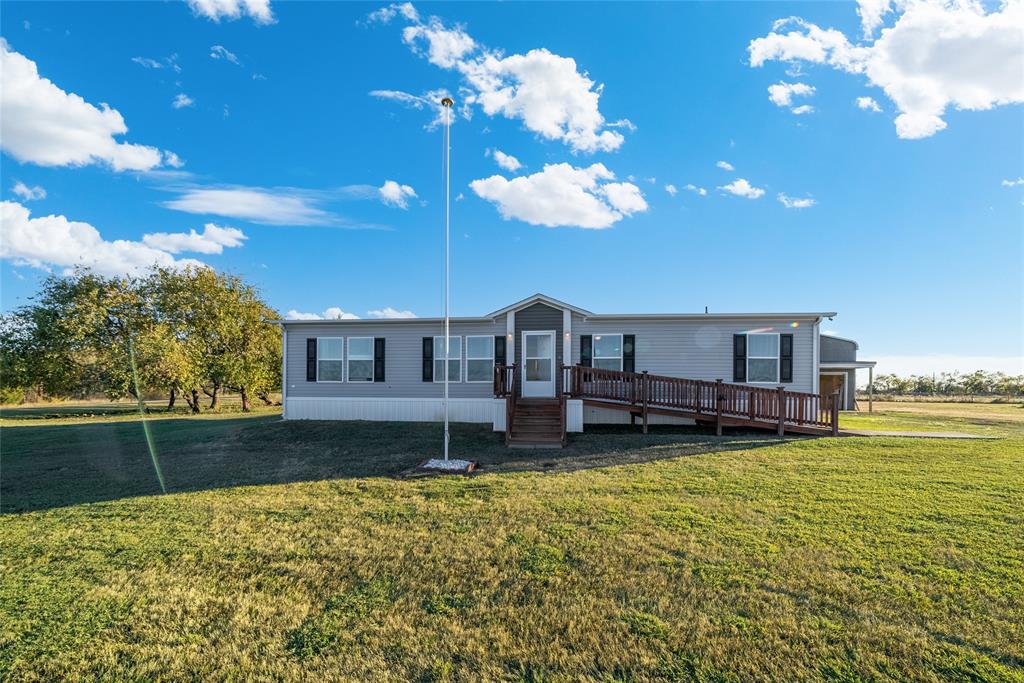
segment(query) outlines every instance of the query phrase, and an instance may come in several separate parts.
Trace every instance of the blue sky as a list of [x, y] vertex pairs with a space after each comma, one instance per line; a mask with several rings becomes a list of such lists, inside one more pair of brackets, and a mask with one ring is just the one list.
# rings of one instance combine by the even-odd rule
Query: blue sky
[[[861, 341], [861, 356], [886, 359], [880, 370], [973, 368], [1021, 370], [1024, 245], [1024, 140], [1016, 30], [1024, 31], [1019, 4], [980, 6], [969, 16], [937, 3], [930, 14], [891, 11], [871, 20], [872, 2], [857, 3], [601, 3], [416, 4], [414, 9], [359, 3], [274, 3], [252, 0], [259, 12], [212, 18], [206, 2], [2, 3], [5, 47], [2, 308], [24, 305], [48, 271], [62, 272], [77, 256], [113, 271], [188, 258], [243, 275], [279, 310], [321, 315], [334, 308], [363, 318], [390, 309], [426, 316], [441, 312], [441, 136], [431, 104], [445, 90], [457, 99], [453, 138], [453, 314], [478, 315], [539, 291], [598, 312], [839, 311], [825, 329]], [[983, 27], [970, 66], [954, 65], [927, 31], [946, 22]], [[893, 61], [914, 50], [926, 55], [927, 92], [909, 91], [907, 66]], [[123, 135], [101, 102], [123, 118]]]

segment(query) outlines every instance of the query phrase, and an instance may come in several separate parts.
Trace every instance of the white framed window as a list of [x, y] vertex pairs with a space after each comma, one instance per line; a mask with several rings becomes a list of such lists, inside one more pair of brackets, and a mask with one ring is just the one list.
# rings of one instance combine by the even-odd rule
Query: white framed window
[[494, 373], [494, 336], [466, 336], [466, 382], [488, 383], [493, 381]]
[[317, 337], [317, 382], [343, 382], [343, 367], [344, 337]]
[[[449, 352], [447, 360], [449, 382], [461, 382], [462, 337], [458, 336], [449, 336]], [[445, 346], [445, 336], [434, 336], [434, 351], [433, 355], [434, 363], [433, 376], [434, 382], [444, 382]]]
[[374, 337], [348, 337], [347, 377], [349, 382], [373, 382], [374, 372]]
[[623, 334], [595, 334], [592, 338], [592, 364], [594, 368], [607, 369], [621, 371], [623, 367]]
[[759, 333], [757, 334], [747, 334], [747, 367], [746, 382], [751, 383], [779, 383], [780, 334], [776, 333]]

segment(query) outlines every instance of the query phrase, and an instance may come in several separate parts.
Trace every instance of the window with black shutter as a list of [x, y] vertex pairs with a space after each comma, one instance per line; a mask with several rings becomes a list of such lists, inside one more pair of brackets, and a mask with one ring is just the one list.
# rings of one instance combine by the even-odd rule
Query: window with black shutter
[[780, 383], [791, 383], [793, 380], [793, 334], [780, 334]]
[[733, 347], [733, 382], [746, 382], [746, 334], [734, 334]]
[[623, 335], [622, 352], [623, 356], [622, 365], [622, 370], [626, 372], [635, 372], [635, 335]]
[[506, 365], [506, 339], [504, 335], [496, 335], [494, 343], [495, 365], [502, 366]]
[[307, 363], [306, 382], [317, 382], [317, 339], [315, 338], [307, 338], [307, 350], [306, 348]]
[[374, 359], [373, 382], [385, 382], [385, 338], [374, 338]]
[[422, 381], [427, 382], [433, 382], [433, 337], [422, 337]]

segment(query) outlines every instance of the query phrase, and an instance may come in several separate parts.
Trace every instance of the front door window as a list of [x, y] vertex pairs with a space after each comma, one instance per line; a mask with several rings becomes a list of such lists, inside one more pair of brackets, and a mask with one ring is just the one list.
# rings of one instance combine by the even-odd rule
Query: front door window
[[523, 357], [523, 396], [554, 396], [554, 332], [524, 332], [522, 341]]

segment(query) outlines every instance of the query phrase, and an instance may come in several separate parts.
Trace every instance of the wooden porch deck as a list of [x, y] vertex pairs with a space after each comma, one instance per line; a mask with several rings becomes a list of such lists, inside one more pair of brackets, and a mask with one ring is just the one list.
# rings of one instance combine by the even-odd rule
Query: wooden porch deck
[[[771, 430], [779, 434], [792, 433], [838, 436], [839, 395], [787, 391], [784, 387], [770, 388], [727, 383], [719, 380], [713, 382], [639, 373], [600, 369], [577, 365], [562, 367], [563, 391], [556, 403], [552, 401], [546, 422], [552, 432], [546, 439], [565, 444], [566, 414], [566, 399], [580, 399], [586, 406], [630, 412], [632, 420], [640, 419], [646, 434], [650, 415], [663, 415], [692, 419], [698, 423], [715, 425], [717, 434], [721, 435], [724, 425]], [[522, 425], [523, 417], [517, 418], [517, 405], [522, 401], [516, 395], [517, 366], [495, 367], [494, 396], [507, 398], [506, 441], [511, 445], [516, 439], [515, 426]], [[554, 409], [557, 404], [560, 414], [555, 421]]]
[[656, 414], [692, 419], [698, 422], [714, 424], [719, 435], [723, 426], [738, 426], [776, 431], [780, 436], [787, 432], [823, 435], [838, 435], [839, 396], [787, 391], [784, 387], [768, 388], [726, 383], [720, 380], [714, 382], [656, 375], [590, 368], [577, 365], [563, 367], [563, 379], [566, 396], [582, 399], [586, 406], [628, 411], [634, 418], [641, 418], [646, 433], [649, 415]]

